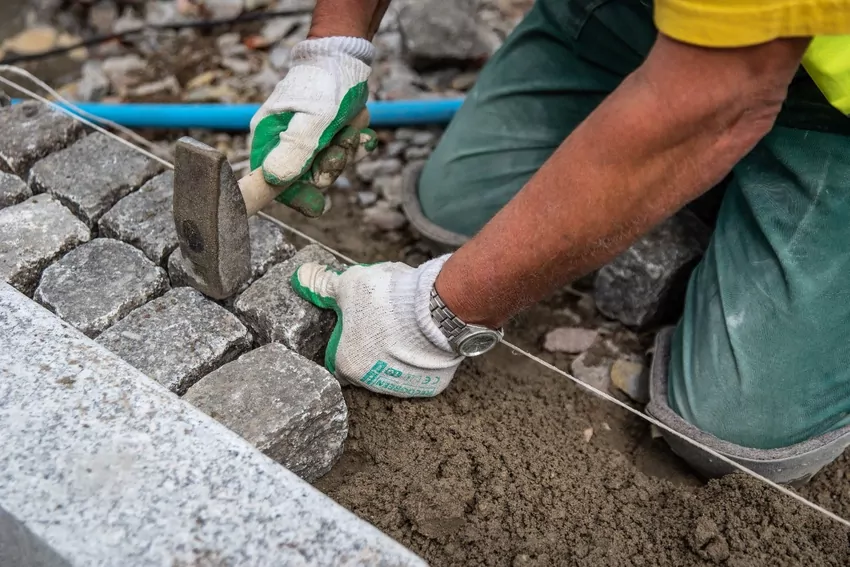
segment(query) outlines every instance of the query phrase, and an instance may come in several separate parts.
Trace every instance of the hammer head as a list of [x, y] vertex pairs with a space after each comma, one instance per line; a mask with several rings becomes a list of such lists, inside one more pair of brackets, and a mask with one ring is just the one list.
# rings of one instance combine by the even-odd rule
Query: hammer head
[[189, 137], [179, 139], [176, 149], [173, 198], [173, 216], [186, 273], [193, 287], [215, 299], [224, 299], [235, 293], [250, 277], [250, 244], [246, 208], [238, 183], [229, 164], [220, 152]]

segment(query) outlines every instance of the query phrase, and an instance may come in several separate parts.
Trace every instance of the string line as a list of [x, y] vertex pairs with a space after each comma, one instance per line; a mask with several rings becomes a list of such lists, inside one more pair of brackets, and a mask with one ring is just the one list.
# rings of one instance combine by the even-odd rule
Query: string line
[[[736, 469], [758, 480], [807, 507], [850, 529], [850, 522], [795, 492], [761, 475], [713, 449], [677, 431], [650, 415], [636, 409], [606, 392], [593, 387], [561, 369], [507, 341], [502, 341], [505, 346], [549, 370], [565, 377], [584, 390], [610, 402], [655, 426], [687, 442]], [[57, 109], [104, 134], [173, 170], [173, 164], [103, 128], [94, 122], [106, 122], [89, 114], [91, 121], [0, 75], [0, 82]], [[260, 210], [257, 215], [335, 255], [349, 264], [357, 264], [358, 262], [303, 232]], [[87, 114], [47, 85], [25, 70], [9, 65], [0, 65], [0, 71], [10, 71], [28, 78], [69, 107], [77, 109], [81, 114]], [[124, 128], [112, 123], [113, 127]]]

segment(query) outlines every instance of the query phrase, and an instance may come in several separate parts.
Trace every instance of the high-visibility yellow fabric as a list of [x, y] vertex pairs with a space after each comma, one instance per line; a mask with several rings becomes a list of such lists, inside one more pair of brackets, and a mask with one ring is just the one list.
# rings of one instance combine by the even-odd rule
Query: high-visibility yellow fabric
[[662, 33], [683, 42], [708, 47], [740, 47], [758, 44], [785, 37], [814, 37], [803, 59], [805, 68], [830, 103], [844, 113], [850, 115], [850, 0], [655, 0], [655, 24]]
[[813, 39], [803, 58], [803, 64], [809, 74], [831, 104], [846, 115], [850, 115], [850, 36], [820, 36]]

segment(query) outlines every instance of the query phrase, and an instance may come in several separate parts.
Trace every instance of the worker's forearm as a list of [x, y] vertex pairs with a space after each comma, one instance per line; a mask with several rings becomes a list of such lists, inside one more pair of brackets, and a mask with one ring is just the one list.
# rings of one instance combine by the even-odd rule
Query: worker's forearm
[[605, 264], [641, 235], [721, 180], [770, 128], [807, 43], [796, 39], [766, 49], [772, 52], [748, 61], [733, 57], [736, 49], [706, 56], [661, 37], [643, 67], [630, 76], [575, 130], [512, 201], [446, 263], [435, 285], [450, 307], [465, 321], [496, 327], [526, 307], [542, 299], [557, 288]]
[[316, 38], [338, 36], [360, 37], [370, 40], [374, 37], [391, 0], [317, 0], [313, 15], [309, 38]]

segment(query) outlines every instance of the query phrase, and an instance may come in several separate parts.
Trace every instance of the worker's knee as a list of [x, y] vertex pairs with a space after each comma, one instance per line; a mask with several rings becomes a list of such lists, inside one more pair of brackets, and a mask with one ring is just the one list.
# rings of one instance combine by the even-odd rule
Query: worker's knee
[[466, 236], [474, 235], [518, 192], [533, 172], [517, 170], [503, 154], [472, 146], [473, 141], [462, 135], [457, 136], [450, 130], [427, 161], [418, 182], [417, 195], [424, 217], [444, 229]]
[[[673, 450], [705, 478], [715, 478], [738, 471], [727, 460], [716, 458], [719, 454], [775, 482], [791, 484], [806, 482], [825, 466], [840, 456], [850, 442], [850, 424], [840, 419], [834, 419], [828, 424], [820, 423], [813, 414], [808, 420], [795, 411], [801, 402], [793, 396], [775, 396], [775, 389], [753, 389], [743, 386], [748, 380], [727, 381], [720, 389], [693, 388], [693, 381], [683, 379], [681, 357], [688, 349], [681, 344], [681, 329], [674, 334], [669, 330], [662, 331], [656, 339], [651, 375], [649, 413], [665, 426], [661, 432]], [[714, 453], [706, 452], [703, 447], [711, 449]]]

